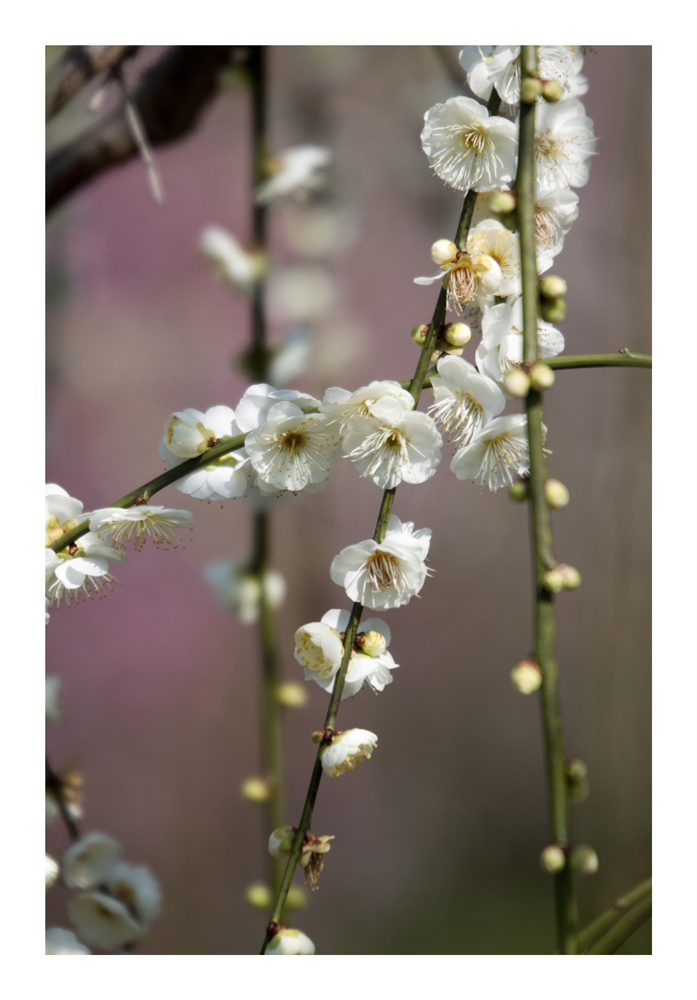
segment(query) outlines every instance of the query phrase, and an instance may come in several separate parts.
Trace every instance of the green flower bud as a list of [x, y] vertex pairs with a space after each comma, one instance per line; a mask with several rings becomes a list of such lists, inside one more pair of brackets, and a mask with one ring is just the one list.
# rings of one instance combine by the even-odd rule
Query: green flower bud
[[566, 856], [563, 847], [557, 844], [547, 845], [540, 855], [540, 864], [543, 870], [551, 874], [555, 874], [561, 871], [565, 867], [566, 861]]
[[548, 275], [540, 280], [540, 294], [545, 298], [549, 300], [555, 300], [564, 297], [567, 293], [567, 283], [563, 278], [553, 275]]
[[278, 686], [276, 694], [277, 700], [280, 705], [291, 708], [299, 708], [305, 705], [308, 700], [308, 696], [306, 688], [298, 683], [294, 682], [285, 682]]
[[285, 906], [289, 911], [303, 909], [307, 906], [307, 896], [303, 890], [296, 886], [291, 886], [289, 889]]
[[560, 564], [559, 568], [562, 570], [564, 582], [564, 589], [571, 590], [578, 588], [581, 583], [581, 575], [577, 569], [567, 564]]
[[444, 333], [445, 340], [451, 345], [458, 348], [462, 347], [470, 341], [471, 337], [471, 330], [465, 323], [451, 323], [446, 326]]
[[268, 910], [271, 906], [273, 902], [273, 896], [270, 888], [260, 883], [254, 883], [247, 888], [245, 895], [247, 903], [252, 907], [264, 910]]
[[558, 593], [566, 589], [576, 589], [581, 584], [581, 577], [577, 569], [566, 564], [557, 564], [545, 573], [543, 579], [546, 587], [553, 593]]
[[526, 104], [532, 104], [542, 92], [542, 85], [539, 80], [532, 78], [525, 78], [521, 84], [520, 91], [521, 101]]
[[258, 777], [250, 777], [245, 780], [241, 787], [241, 793], [244, 798], [251, 802], [260, 803], [266, 802], [270, 795], [270, 788], [268, 783], [265, 779]]
[[550, 103], [556, 103], [562, 100], [566, 93], [564, 87], [558, 82], [554, 80], [546, 80], [541, 87], [541, 92], [544, 100]]
[[276, 829], [270, 834], [268, 845], [269, 852], [273, 857], [278, 858], [289, 855], [292, 849], [295, 832], [291, 826], [287, 825]]
[[514, 211], [516, 207], [516, 199], [511, 191], [495, 190], [491, 195], [489, 199], [489, 207], [490, 211], [496, 214], [501, 214], [510, 213]]
[[511, 500], [515, 502], [524, 502], [528, 500], [529, 496], [529, 487], [527, 481], [521, 480], [517, 480], [510, 485], [508, 489], [508, 495]]
[[585, 801], [589, 795], [590, 787], [587, 779], [583, 779], [573, 783], [569, 783], [567, 789], [569, 801], [575, 804], [579, 804]]
[[385, 638], [381, 633], [372, 630], [365, 633], [359, 634], [356, 639], [355, 643], [361, 653], [371, 657], [376, 657], [385, 652], [387, 645]]
[[519, 398], [525, 398], [529, 393], [531, 382], [529, 375], [522, 368], [514, 368], [505, 375], [503, 382], [504, 387], [510, 395]]
[[537, 362], [532, 367], [530, 371], [530, 378], [532, 387], [538, 391], [543, 391], [551, 387], [555, 381], [555, 374], [552, 368], [548, 365], [542, 362]]
[[568, 505], [570, 498], [569, 492], [565, 485], [555, 479], [546, 479], [545, 486], [545, 498], [549, 507], [553, 509], [562, 509]]
[[539, 689], [542, 683], [542, 672], [536, 661], [532, 659], [527, 659], [518, 663], [511, 671], [511, 679], [514, 685], [520, 693], [527, 695], [532, 693]]
[[422, 346], [425, 342], [429, 327], [425, 324], [419, 324], [412, 329], [411, 333], [411, 337], [417, 345]]
[[540, 317], [543, 321], [554, 324], [562, 321], [567, 316], [567, 308], [565, 300], [562, 298], [552, 300], [542, 299], [540, 303]]
[[599, 865], [599, 860], [596, 852], [590, 845], [584, 844], [580, 844], [575, 846], [571, 849], [570, 856], [570, 864], [572, 869], [581, 875], [591, 875], [597, 872]]
[[588, 772], [587, 766], [584, 761], [577, 758], [572, 758], [567, 761], [566, 769], [567, 777], [572, 781], [577, 781], [587, 778]]

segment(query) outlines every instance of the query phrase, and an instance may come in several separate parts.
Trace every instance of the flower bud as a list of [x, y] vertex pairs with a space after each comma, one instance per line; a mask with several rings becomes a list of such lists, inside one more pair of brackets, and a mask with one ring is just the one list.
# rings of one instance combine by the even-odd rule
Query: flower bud
[[545, 573], [543, 579], [546, 587], [553, 593], [558, 593], [565, 589], [576, 589], [581, 584], [581, 577], [577, 569], [566, 564], [557, 564]]
[[291, 826], [283, 826], [274, 830], [270, 836], [268, 844], [269, 853], [276, 858], [280, 858], [291, 853], [295, 832]]
[[542, 299], [539, 306], [540, 318], [544, 321], [550, 323], [557, 323], [562, 321], [567, 315], [567, 308], [565, 300], [562, 298], [552, 300]]
[[425, 342], [429, 327], [427, 324], [420, 324], [411, 329], [411, 337], [417, 345], [422, 346]]
[[440, 357], [440, 353], [444, 353], [450, 356], [462, 356], [464, 352], [463, 348], [449, 345], [445, 343], [442, 343], [442, 352], [436, 352]]
[[373, 732], [355, 728], [346, 731], [340, 735], [334, 736], [331, 743], [324, 750], [322, 756], [322, 766], [324, 770], [330, 777], [335, 778], [347, 771], [352, 771], [360, 761], [370, 758], [379, 738]]
[[312, 941], [300, 930], [288, 928], [280, 928], [265, 949], [265, 955], [310, 955], [315, 954], [315, 947]]
[[260, 803], [267, 801], [270, 795], [270, 789], [269, 784], [265, 779], [258, 777], [250, 777], [243, 782], [241, 788], [242, 797], [251, 802]]
[[457, 247], [453, 242], [443, 239], [435, 242], [431, 248], [431, 257], [434, 263], [440, 266], [452, 260], [457, 254]]
[[358, 635], [356, 639], [356, 645], [362, 654], [372, 657], [376, 657], [382, 655], [388, 646], [385, 637], [378, 631], [372, 630]]
[[540, 855], [540, 864], [543, 870], [551, 874], [555, 874], [561, 871], [565, 867], [566, 861], [566, 856], [563, 847], [557, 844], [547, 845]]
[[585, 801], [589, 795], [590, 787], [587, 779], [582, 779], [582, 780], [568, 784], [567, 789], [568, 798], [571, 803], [579, 804]]
[[578, 844], [571, 849], [570, 856], [570, 864], [572, 869], [581, 875], [591, 875], [597, 872], [599, 865], [599, 860], [596, 852], [590, 845], [584, 844]]
[[550, 388], [554, 384], [556, 376], [554, 370], [547, 364], [543, 362], [537, 362], [532, 367], [530, 371], [531, 387], [537, 391], [543, 391]]
[[512, 396], [519, 398], [525, 398], [529, 393], [531, 382], [530, 376], [521, 368], [512, 368], [504, 377], [503, 384], [506, 391]]
[[295, 682], [285, 682], [278, 686], [276, 694], [277, 700], [280, 705], [290, 708], [299, 708], [305, 705], [308, 700], [308, 695], [305, 687]]
[[563, 278], [553, 275], [548, 275], [540, 280], [540, 294], [545, 298], [549, 300], [555, 300], [564, 297], [567, 293], [567, 283]]
[[542, 92], [542, 83], [538, 80], [530, 77], [525, 79], [521, 82], [520, 95], [522, 103], [528, 104], [532, 104]]
[[480, 254], [473, 258], [478, 285], [479, 293], [483, 295], [499, 295], [502, 278], [501, 268], [497, 260], [491, 256], [486, 254]]
[[247, 903], [252, 907], [264, 910], [268, 910], [271, 906], [273, 902], [273, 896], [270, 888], [260, 883], [254, 883], [247, 888], [245, 895]]
[[501, 190], [495, 190], [489, 198], [489, 208], [492, 213], [499, 214], [510, 213], [514, 211], [516, 207], [516, 199], [512, 192]]
[[571, 590], [578, 588], [581, 583], [581, 575], [577, 569], [567, 564], [560, 564], [558, 568], [562, 571], [564, 583], [564, 589]]
[[515, 502], [524, 502], [528, 500], [529, 496], [529, 487], [527, 481], [521, 480], [516, 480], [508, 487], [508, 495], [511, 500]]
[[455, 347], [462, 347], [470, 341], [471, 337], [471, 331], [468, 325], [461, 323], [450, 323], [445, 327], [444, 336], [447, 343]]
[[587, 778], [588, 772], [587, 766], [584, 761], [577, 758], [572, 758], [567, 761], [566, 769], [567, 777], [572, 781], [581, 780]]
[[552, 80], [546, 80], [542, 85], [541, 91], [544, 100], [550, 103], [556, 103], [562, 100], [566, 93], [564, 87], [558, 81]]
[[307, 896], [303, 890], [296, 886], [291, 886], [288, 892], [285, 906], [289, 911], [303, 909], [307, 906]]
[[558, 480], [549, 478], [545, 481], [545, 498], [549, 507], [553, 509], [563, 509], [569, 504], [570, 496], [567, 487]]
[[527, 659], [518, 663], [511, 671], [511, 680], [519, 692], [526, 695], [530, 694], [538, 690], [542, 683], [542, 672], [536, 661], [532, 659]]

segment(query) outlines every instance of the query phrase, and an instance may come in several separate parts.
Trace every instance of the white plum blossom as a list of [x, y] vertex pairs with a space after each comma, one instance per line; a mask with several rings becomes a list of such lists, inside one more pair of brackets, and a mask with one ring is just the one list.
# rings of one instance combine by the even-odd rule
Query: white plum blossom
[[489, 254], [478, 254], [473, 256], [468, 252], [460, 251], [453, 242], [446, 240], [439, 240], [431, 247], [431, 258], [440, 268], [439, 273], [431, 277], [416, 277], [414, 283], [422, 285], [429, 285], [439, 281], [447, 291], [447, 307], [461, 313], [479, 295], [487, 300], [494, 295], [499, 294], [502, 277], [501, 269], [497, 260]]
[[551, 264], [551, 260], [562, 251], [565, 236], [578, 215], [578, 195], [568, 187], [554, 188], [546, 190], [536, 183], [535, 188], [535, 234], [538, 259], [538, 274], [544, 272]]
[[437, 364], [438, 375], [432, 376], [431, 385], [435, 400], [429, 411], [450, 437], [459, 446], [467, 444], [483, 425], [503, 411], [506, 400], [499, 386], [490, 378], [479, 373], [470, 363], [459, 357], [442, 357]]
[[63, 878], [68, 888], [87, 889], [95, 887], [103, 883], [105, 877], [117, 861], [122, 849], [116, 840], [101, 833], [95, 832], [83, 836], [68, 847], [63, 856]]
[[157, 547], [164, 543], [167, 547], [180, 540], [176, 530], [194, 520], [192, 513], [186, 510], [167, 509], [161, 506], [138, 505], [127, 509], [109, 507], [90, 512], [90, 529], [100, 537], [113, 543], [116, 548], [124, 549], [134, 536], [134, 547], [137, 552], [150, 536]]
[[457, 96], [433, 107], [425, 114], [425, 125], [421, 134], [422, 146], [435, 173], [450, 186], [461, 191], [473, 190], [485, 191], [504, 183], [514, 181], [517, 146], [517, 132], [512, 122], [497, 116], [490, 116], [486, 108], [473, 99]]
[[159, 915], [161, 907], [161, 893], [159, 884], [146, 866], [137, 866], [124, 862], [119, 862], [112, 867], [104, 879], [104, 884], [111, 897], [121, 902], [131, 914], [135, 916], [143, 933], [147, 930], [154, 919]]
[[315, 955], [315, 946], [311, 939], [300, 930], [284, 927], [279, 929], [266, 947], [264, 954], [273, 956], [284, 955]]
[[521, 287], [521, 278], [518, 236], [508, 230], [494, 219], [486, 219], [468, 232], [467, 249], [472, 259], [489, 258], [495, 261], [500, 271], [500, 282], [495, 291], [487, 292], [485, 286], [481, 287], [480, 294], [506, 296], [520, 293]]
[[269, 160], [267, 164], [267, 172], [271, 175], [257, 188], [256, 199], [258, 204], [268, 204], [277, 199], [292, 195], [303, 201], [308, 193], [321, 187], [324, 180], [323, 170], [332, 162], [333, 156], [329, 149], [314, 145], [301, 145], [287, 149]]
[[529, 470], [529, 450], [527, 432], [527, 419], [525, 413], [493, 418], [467, 445], [459, 449], [452, 460], [450, 468], [459, 480], [470, 480], [480, 486], [488, 485], [490, 491], [512, 483], [516, 475], [526, 476]]
[[45, 857], [45, 886], [46, 890], [52, 886], [58, 877], [59, 871], [59, 865], [53, 858], [46, 854]]
[[333, 737], [331, 742], [323, 752], [321, 760], [323, 769], [329, 777], [335, 778], [348, 771], [352, 771], [363, 760], [370, 759], [378, 741], [376, 734], [366, 730], [354, 728]]
[[371, 539], [346, 547], [333, 559], [330, 569], [331, 579], [337, 584], [344, 587], [349, 598], [375, 610], [395, 608], [407, 604], [411, 598], [420, 592], [429, 573], [425, 563], [430, 544], [431, 528], [422, 528], [415, 532], [413, 522], [402, 522], [393, 514], [389, 519], [384, 540], [379, 543]]
[[587, 183], [589, 175], [588, 159], [594, 154], [597, 140], [593, 133], [593, 122], [585, 113], [584, 107], [578, 100], [569, 99], [556, 104], [541, 103], [536, 109], [535, 130], [535, 178], [540, 190], [550, 190], [564, 186], [581, 187]]
[[[172, 414], [165, 425], [164, 437], [160, 444], [159, 453], [170, 469], [191, 458], [199, 457], [215, 444], [238, 436], [242, 433], [235, 420], [235, 413], [230, 407], [219, 405], [209, 409], [204, 413], [194, 409], [188, 409]], [[208, 464], [188, 473], [171, 485], [182, 492], [200, 499], [224, 500], [242, 497], [247, 489], [248, 481], [244, 466], [247, 461], [247, 453], [242, 449], [213, 459]]]
[[53, 927], [46, 930], [45, 955], [87, 955], [91, 954], [88, 948], [79, 941], [73, 932], [66, 929]]
[[377, 380], [352, 392], [336, 387], [327, 388], [319, 407], [321, 412], [327, 416], [332, 424], [338, 422], [341, 436], [347, 432], [354, 418], [369, 417], [373, 415], [373, 406], [384, 398], [392, 398], [398, 401], [405, 412], [413, 409], [415, 404], [414, 397], [397, 382], [389, 380]]
[[305, 624], [295, 632], [295, 643], [294, 658], [303, 666], [306, 680], [326, 680], [331, 681], [340, 668], [344, 652], [343, 641], [338, 631], [323, 620], [322, 622], [313, 622]]
[[142, 930], [138, 922], [122, 902], [103, 892], [90, 891], [72, 895], [67, 904], [68, 914], [77, 931], [87, 942], [105, 949], [114, 949], [136, 941], [142, 936]]
[[315, 493], [326, 485], [331, 470], [338, 459], [340, 443], [338, 432], [325, 415], [318, 413], [307, 414], [295, 403], [282, 400], [271, 407], [262, 426], [246, 435], [245, 445], [251, 463], [259, 478], [272, 487], [297, 492], [306, 488]]
[[[262, 590], [258, 574], [251, 572], [241, 561], [229, 560], [209, 564], [204, 570], [204, 579], [213, 592], [218, 604], [245, 624], [255, 623], [260, 617]], [[282, 605], [286, 593], [286, 585], [283, 576], [275, 570], [267, 570], [264, 576], [264, 583], [266, 590], [266, 598], [273, 611]]]
[[[520, 101], [520, 46], [465, 46], [460, 53], [460, 64], [467, 74], [469, 88], [482, 99], [488, 99], [494, 86], [504, 103], [515, 105]], [[538, 73], [541, 80], [553, 80], [565, 86], [577, 65], [575, 58], [578, 46], [537, 46]]]
[[[390, 672], [398, 667], [387, 648], [391, 639], [391, 632], [386, 623], [376, 617], [365, 620], [359, 624], [354, 649], [351, 656], [342, 692], [342, 700], [352, 697], [360, 690], [365, 682], [374, 692], [381, 692], [393, 679]], [[322, 617], [321, 623], [340, 634], [346, 631], [350, 617], [349, 612], [333, 608]], [[305, 680], [313, 679], [325, 690], [331, 693], [334, 687], [336, 669], [330, 673], [305, 669]]]
[[60, 692], [62, 686], [62, 682], [60, 678], [56, 676], [48, 676], [45, 680], [45, 716], [47, 725], [57, 725], [61, 720], [62, 716], [59, 703]]
[[403, 481], [412, 484], [423, 483], [433, 476], [440, 462], [442, 439], [432, 418], [423, 413], [404, 409], [399, 399], [386, 396], [372, 404], [370, 416], [354, 417], [342, 440], [342, 448], [357, 468], [361, 477], [370, 478], [381, 489], [391, 489]]
[[261, 251], [246, 251], [228, 231], [219, 226], [208, 226], [201, 233], [199, 244], [200, 251], [212, 264], [217, 275], [223, 279], [237, 292], [246, 296], [251, 296], [257, 284], [265, 278], [268, 270], [268, 261]]
[[91, 597], [95, 593], [102, 597], [104, 589], [112, 583], [114, 578], [109, 572], [110, 563], [114, 561], [123, 562], [127, 561], [126, 556], [102, 541], [95, 532], [88, 532], [75, 540], [74, 544], [55, 554], [51, 549], [45, 549], [46, 569], [46, 592], [51, 601], [57, 605], [63, 600], [68, 607], [74, 598], [78, 603], [83, 596]]
[[55, 484], [45, 484], [45, 546], [49, 545], [56, 541], [63, 535], [80, 523], [83, 506], [82, 502], [69, 496], [65, 490]]
[[[518, 298], [512, 303], [500, 303], [487, 310], [482, 317], [482, 340], [476, 351], [476, 363], [481, 373], [501, 383], [507, 372], [523, 362], [523, 342], [522, 299]], [[564, 336], [549, 323], [538, 319], [538, 351], [541, 358], [556, 357], [564, 348]]]

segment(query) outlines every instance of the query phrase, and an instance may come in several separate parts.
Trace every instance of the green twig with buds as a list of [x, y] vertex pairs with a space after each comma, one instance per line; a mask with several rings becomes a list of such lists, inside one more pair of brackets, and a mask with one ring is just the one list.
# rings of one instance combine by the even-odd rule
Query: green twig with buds
[[610, 930], [599, 939], [589, 950], [589, 954], [614, 954], [630, 936], [650, 918], [652, 910], [652, 894], [650, 890], [639, 899], [637, 903], [621, 916]]
[[[543, 673], [540, 693], [546, 753], [548, 791], [552, 837], [555, 844], [565, 848], [569, 841], [568, 800], [565, 753], [559, 699], [556, 654], [556, 620], [553, 594], [545, 583], [545, 575], [555, 564], [549, 509], [545, 497], [546, 466], [542, 422], [542, 399], [539, 391], [532, 388], [526, 398], [526, 406], [530, 459], [529, 489], [535, 596], [534, 658]], [[535, 103], [521, 101], [518, 170], [516, 180], [517, 209], [521, 259], [523, 306], [524, 363], [530, 367], [538, 361], [537, 322], [539, 288], [536, 261], [534, 210], [535, 130]], [[570, 865], [568, 861], [554, 876], [559, 949], [562, 954], [576, 954], [578, 950], [577, 904]], [[521, 93], [527, 80], [536, 74], [536, 50], [534, 46], [521, 46]]]
[[599, 943], [618, 922], [622, 916], [630, 911], [648, 896], [651, 897], [653, 879], [649, 878], [616, 900], [612, 907], [607, 910], [579, 933], [579, 951], [585, 953], [610, 953], [608, 952], [594, 952], [594, 946]]

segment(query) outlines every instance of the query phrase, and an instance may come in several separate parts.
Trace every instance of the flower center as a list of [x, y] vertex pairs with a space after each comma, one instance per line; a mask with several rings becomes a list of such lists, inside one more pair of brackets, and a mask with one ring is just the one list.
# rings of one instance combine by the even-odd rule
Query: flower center
[[393, 555], [378, 549], [367, 559], [367, 580], [373, 593], [380, 592], [393, 587], [401, 595], [407, 588], [407, 583], [399, 560]]
[[553, 214], [541, 207], [536, 207], [535, 214], [535, 232], [538, 248], [548, 249], [552, 249], [558, 241], [561, 228]]
[[305, 433], [299, 430], [289, 430], [280, 435], [280, 444], [282, 448], [289, 452], [291, 456], [304, 447], [306, 443], [306, 437]]
[[45, 544], [47, 546], [61, 537], [73, 528], [77, 526], [79, 522], [75, 519], [70, 519], [63, 523], [59, 523], [55, 516], [50, 516], [46, 521]]
[[465, 150], [463, 155], [466, 156], [473, 150], [477, 153], [481, 153], [486, 147], [487, 143], [487, 137], [485, 132], [481, 125], [470, 125], [461, 127], [460, 132], [460, 141]]

